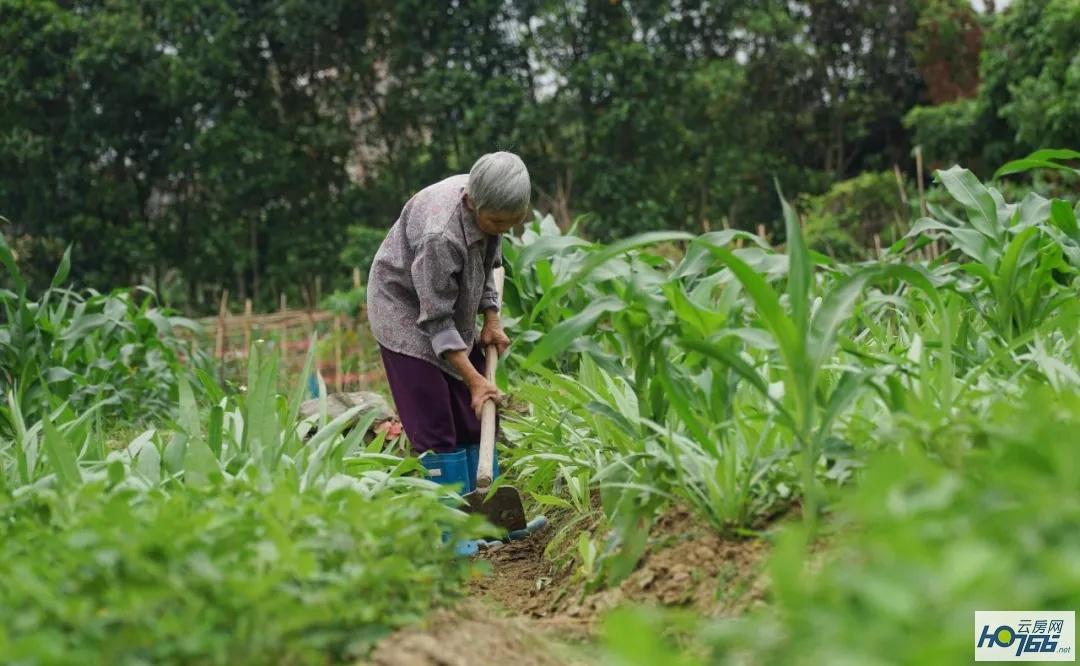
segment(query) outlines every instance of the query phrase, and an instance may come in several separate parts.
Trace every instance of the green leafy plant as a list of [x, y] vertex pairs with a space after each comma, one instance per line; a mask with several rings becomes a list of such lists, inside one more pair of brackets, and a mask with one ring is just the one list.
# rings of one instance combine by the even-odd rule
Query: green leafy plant
[[[1050, 200], [1031, 192], [1018, 204], [1007, 203], [996, 189], [983, 185], [971, 172], [958, 166], [935, 174], [942, 184], [963, 208], [966, 217], [961, 218], [940, 207], [931, 208], [936, 219], [923, 218], [914, 225], [907, 237], [919, 239], [909, 247], [918, 247], [934, 237], [948, 238], [952, 258], [964, 260], [960, 264], [944, 263], [938, 267], [938, 274], [948, 276], [959, 270], [956, 287], [959, 292], [968, 294], [971, 307], [983, 317], [1000, 339], [1007, 343], [1039, 326], [1073, 298], [1070, 287], [1080, 266], [1080, 229], [1075, 208], [1062, 199]], [[1027, 167], [1041, 164], [1041, 160], [1028, 158]], [[1017, 169], [1024, 165], [1022, 160], [1010, 168]], [[903, 251], [903, 244], [893, 247]]]
[[419, 620], [429, 607], [458, 595], [468, 567], [448, 549], [432, 547], [440, 541], [439, 519], [449, 511], [433, 493], [414, 492], [406, 501], [391, 491], [368, 497], [347, 487], [328, 493], [304, 491], [293, 478], [278, 477], [265, 483], [242, 481], [226, 486], [200, 489], [187, 486], [167, 492], [109, 489], [106, 481], [89, 482], [57, 493], [32, 492], [16, 497], [0, 492], [0, 574], [6, 582], [0, 591], [0, 650], [11, 663], [276, 663], [319, 664], [352, 662], [395, 627]]
[[[9, 405], [18, 404], [25, 422], [65, 403], [78, 413], [96, 404], [103, 414], [138, 421], [166, 415], [176, 403], [178, 385], [182, 377], [193, 378], [193, 370], [205, 361], [176, 335], [177, 328], [196, 329], [195, 323], [156, 306], [154, 295], [145, 288], [104, 294], [90, 290], [81, 294], [65, 287], [70, 269], [70, 251], [65, 254], [48, 288], [36, 300], [31, 298], [9, 247], [0, 235], [0, 261], [14, 290], [0, 289], [0, 307], [4, 313], [0, 328], [0, 387]], [[0, 429], [16, 427], [12, 413], [4, 411]]]
[[298, 421], [303, 382], [288, 396], [277, 393], [278, 353], [266, 343], [254, 346], [246, 392], [227, 396], [202, 373], [209, 404], [200, 403], [186, 380], [181, 379], [173, 430], [148, 429], [120, 448], [107, 446], [93, 418], [102, 402], [77, 416], [67, 405], [35, 421], [27, 420], [14, 400], [8, 405], [17, 425], [14, 438], [0, 437], [0, 577], [20, 580], [0, 591], [0, 652], [16, 661], [62, 663], [103, 660], [113, 663], [337, 663], [360, 657], [381, 637], [459, 593], [469, 566], [442, 543], [444, 534], [475, 535], [481, 521], [455, 509], [455, 496], [416, 474], [420, 463], [385, 453], [382, 434], [365, 443], [374, 414], [359, 414], [357, 408], [328, 420], [324, 400], [321, 414]]
[[[858, 485], [843, 493], [825, 551], [801, 525], [791, 525], [781, 533], [769, 567], [771, 604], [743, 618], [704, 621], [679, 615], [626, 611], [609, 619], [607, 640], [622, 664], [669, 663], [692, 664], [943, 663], [970, 660], [973, 647], [972, 620], [974, 611], [1018, 607], [1037, 609], [1074, 608], [1080, 601], [1080, 576], [1070, 563], [1080, 556], [1080, 542], [1071, 526], [1079, 520], [1080, 464], [1072, 433], [1080, 426], [1080, 395], [1032, 387], [1020, 403], [996, 400], [989, 419], [958, 413], [958, 420], [971, 420], [964, 436], [970, 440], [969, 453], [953, 465], [944, 465], [921, 446], [920, 438], [899, 441], [874, 456]], [[645, 635], [657, 636], [666, 632], [680, 637], [684, 649], [658, 641], [650, 647], [664, 658], [645, 661], [626, 649]], [[620, 631], [629, 625], [637, 628], [633, 635]]]

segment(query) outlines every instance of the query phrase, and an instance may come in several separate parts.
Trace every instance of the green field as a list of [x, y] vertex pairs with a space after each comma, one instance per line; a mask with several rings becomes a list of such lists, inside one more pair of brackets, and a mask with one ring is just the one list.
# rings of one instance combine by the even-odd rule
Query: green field
[[[544, 616], [586, 617], [588, 628], [568, 644], [537, 625], [530, 638], [588, 663], [949, 663], [969, 658], [972, 611], [995, 608], [1075, 608], [1080, 600], [1080, 459], [1075, 432], [1080, 425], [1080, 235], [1074, 203], [1030, 194], [1013, 203], [960, 167], [937, 173], [950, 200], [874, 260], [845, 264], [807, 248], [795, 213], [784, 204], [788, 243], [780, 252], [749, 232], [653, 232], [607, 245], [589, 242], [543, 217], [505, 241], [507, 326], [515, 341], [498, 381], [512, 397], [501, 448], [505, 476], [554, 521], [532, 555], [547, 574]], [[373, 415], [298, 418], [306, 386], [279, 385], [279, 354], [271, 343], [255, 342], [243, 385], [219, 388], [209, 359], [193, 356], [173, 331], [186, 325], [143, 292], [87, 293], [68, 289], [66, 258], [46, 292], [31, 298], [6, 243], [0, 253], [13, 289], [3, 291], [2, 366], [6, 384], [0, 434], [0, 652], [9, 663], [338, 663], [364, 658], [391, 632], [472, 595], [496, 623], [523, 612], [478, 584], [512, 561], [496, 553], [469, 562], [439, 544], [443, 530], [465, 537], [485, 532], [394, 443], [368, 433]], [[633, 595], [627, 583], [665, 557], [664, 584], [696, 588], [690, 595]], [[759, 554], [723, 569], [705, 553], [677, 550], [689, 534], [711, 547]], [[1014, 169], [1060, 164], [1077, 153], [1036, 154]], [[751, 603], [721, 606], [756, 585]], [[920, 248], [936, 240], [940, 253], [926, 262]], [[593, 603], [601, 593], [619, 590], [610, 605]]]
[[[1080, 612], [1080, 0], [0, 0], [0, 666], [474, 666], [939, 666], [990, 656], [1075, 657], [1056, 613]], [[537, 531], [519, 540], [467, 510], [449, 458], [418, 458], [392, 403], [391, 378], [405, 419], [416, 424], [394, 367], [384, 369], [385, 312], [420, 300], [417, 322], [394, 320], [420, 356], [454, 336], [423, 323], [439, 299], [463, 309], [498, 256], [505, 280], [497, 317], [485, 282], [482, 343], [510, 341], [493, 378], [500, 392], [495, 489], [516, 488]], [[459, 366], [474, 401], [498, 393]], [[440, 230], [454, 247], [408, 258]], [[455, 313], [454, 328], [467, 340], [469, 312]], [[467, 447], [457, 412], [452, 442]]]

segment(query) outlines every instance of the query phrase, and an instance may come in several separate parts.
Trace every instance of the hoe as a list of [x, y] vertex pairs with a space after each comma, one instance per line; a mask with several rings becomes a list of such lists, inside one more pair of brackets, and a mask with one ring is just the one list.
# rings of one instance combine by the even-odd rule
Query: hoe
[[[494, 400], [490, 399], [482, 406], [481, 421], [481, 433], [475, 489], [464, 496], [469, 511], [486, 516], [491, 523], [512, 532], [526, 529], [527, 521], [519, 492], [511, 486], [502, 485], [491, 491], [495, 450], [496, 418], [497, 406]], [[498, 352], [495, 345], [489, 345], [486, 349], [485, 375], [488, 380], [494, 384]], [[504, 272], [501, 267], [493, 272], [500, 303], [502, 299]]]

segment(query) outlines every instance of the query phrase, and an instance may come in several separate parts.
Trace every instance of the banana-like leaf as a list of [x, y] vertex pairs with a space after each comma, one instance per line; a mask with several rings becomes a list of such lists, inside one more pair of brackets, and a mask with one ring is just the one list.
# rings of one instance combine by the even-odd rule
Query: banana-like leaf
[[1078, 226], [1077, 217], [1075, 211], [1066, 201], [1059, 199], [1054, 199], [1051, 203], [1051, 221], [1066, 234], [1071, 239], [1076, 242], [1080, 243], [1080, 226]]

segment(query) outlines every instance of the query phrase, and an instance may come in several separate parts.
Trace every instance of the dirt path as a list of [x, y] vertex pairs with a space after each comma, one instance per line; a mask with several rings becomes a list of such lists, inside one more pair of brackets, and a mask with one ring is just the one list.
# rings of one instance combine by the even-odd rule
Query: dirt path
[[579, 654], [576, 649], [557, 634], [527, 618], [501, 616], [486, 601], [470, 599], [453, 609], [435, 612], [424, 623], [397, 632], [381, 642], [372, 655], [369, 663], [373, 666], [472, 666], [478, 664], [512, 664], [516, 666], [587, 666], [596, 663]]
[[[565, 564], [560, 567], [544, 556], [547, 547], [564, 526], [560, 519], [528, 540], [507, 545], [480, 558], [491, 571], [471, 582], [468, 599], [456, 608], [435, 613], [425, 623], [402, 630], [382, 641], [369, 662], [378, 666], [453, 666], [504, 661], [520, 666], [538, 666], [597, 663], [589, 657], [590, 642], [604, 613], [623, 603], [636, 603], [692, 608], [703, 615], [735, 615], [762, 601], [766, 587], [760, 570], [769, 546], [761, 539], [735, 540], [722, 538], [708, 526], [696, 521], [687, 511], [675, 509], [665, 514], [650, 530], [648, 548], [636, 569], [615, 588], [589, 593], [575, 576], [572, 557], [555, 558]], [[555, 551], [577, 542], [577, 534], [562, 534]], [[581, 529], [592, 529], [592, 524], [583, 520]]]

